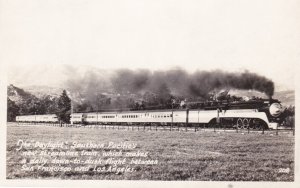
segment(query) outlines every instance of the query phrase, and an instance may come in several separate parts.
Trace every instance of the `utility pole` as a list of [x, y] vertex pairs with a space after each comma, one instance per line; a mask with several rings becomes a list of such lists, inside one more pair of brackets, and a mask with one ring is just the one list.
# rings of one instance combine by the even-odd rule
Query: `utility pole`
[[73, 124], [72, 118], [73, 110], [73, 102], [71, 98], [70, 97], [71, 101], [71, 122], [70, 120], [71, 124], [72, 126]]
[[171, 120], [170, 132], [171, 130], [172, 132], [173, 122], [173, 102], [171, 106], [172, 106]]

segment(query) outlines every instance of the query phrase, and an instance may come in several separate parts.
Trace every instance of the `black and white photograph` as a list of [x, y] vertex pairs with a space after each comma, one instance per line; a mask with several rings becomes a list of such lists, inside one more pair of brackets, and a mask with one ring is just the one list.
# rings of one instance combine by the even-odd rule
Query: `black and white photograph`
[[298, 160], [296, 108], [297, 64], [300, 59], [300, 2], [295, 0], [253, 1], [244, 0], [158, 1], [136, 0], [113, 1], [93, 0], [46, 0], [10, 1], [0, 0], [1, 20], [0, 24], [1, 50], [1, 120], [3, 169], [1, 173], [6, 185], [33, 186], [62, 186], [66, 183], [78, 185], [125, 185], [171, 185], [177, 187], [205, 185], [209, 186], [240, 187], [270, 185], [277, 187], [295, 187], [300, 186], [296, 176], [299, 172]]

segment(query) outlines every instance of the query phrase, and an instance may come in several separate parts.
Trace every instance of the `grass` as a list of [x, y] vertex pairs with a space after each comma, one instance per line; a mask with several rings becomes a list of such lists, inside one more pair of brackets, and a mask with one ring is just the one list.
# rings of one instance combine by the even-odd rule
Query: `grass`
[[[210, 132], [158, 131], [97, 129], [87, 128], [74, 128], [43, 126], [23, 126], [9, 125], [7, 128], [7, 179], [79, 179], [134, 180], [180, 180], [219, 181], [294, 181], [294, 137], [291, 133], [278, 135], [254, 133], [247, 134], [231, 132]], [[45, 172], [36, 170], [29, 172], [21, 171], [21, 167], [20, 160], [25, 157], [20, 155], [20, 151], [16, 151], [16, 144], [19, 139], [28, 140], [33, 140], [41, 142], [56, 141], [62, 141], [68, 146], [74, 141], [82, 143], [92, 142], [96, 143], [119, 142], [125, 142], [136, 143], [137, 147], [133, 151], [139, 150], [145, 152], [149, 152], [149, 156], [145, 159], [158, 159], [158, 165], [131, 165], [135, 171], [128, 173], [120, 173], [118, 174], [109, 172], [99, 173], [91, 171], [91, 169], [87, 172]], [[290, 172], [280, 172], [280, 169], [286, 169], [289, 168]], [[102, 152], [103, 148], [94, 150]], [[71, 159], [72, 157], [65, 157], [64, 158]], [[81, 157], [85, 159], [88, 157]]]

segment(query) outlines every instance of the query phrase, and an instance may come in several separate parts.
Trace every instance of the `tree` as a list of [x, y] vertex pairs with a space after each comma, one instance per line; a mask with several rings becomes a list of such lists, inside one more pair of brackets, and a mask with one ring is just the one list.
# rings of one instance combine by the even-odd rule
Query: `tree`
[[16, 117], [19, 113], [19, 106], [16, 105], [14, 101], [10, 100], [7, 96], [7, 120], [8, 122], [15, 121], [16, 119]]
[[66, 123], [70, 123], [71, 107], [71, 100], [68, 96], [65, 90], [64, 89], [61, 95], [58, 100], [58, 109], [56, 115], [57, 115], [60, 122], [62, 123], [62, 122]]

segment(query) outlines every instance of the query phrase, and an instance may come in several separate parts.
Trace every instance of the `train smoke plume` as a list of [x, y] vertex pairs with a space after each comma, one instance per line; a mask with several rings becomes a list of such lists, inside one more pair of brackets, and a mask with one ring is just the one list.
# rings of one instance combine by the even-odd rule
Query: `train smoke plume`
[[106, 71], [94, 70], [76, 79], [71, 79], [66, 83], [68, 88], [71, 88], [72, 91], [79, 91], [91, 99], [96, 97], [95, 95], [100, 92], [109, 92], [121, 94], [142, 94], [146, 92], [156, 93], [158, 95], [165, 95], [169, 93], [170, 95], [186, 97], [196, 97], [207, 98], [211, 92], [226, 88], [227, 89], [232, 88], [237, 89], [256, 90], [265, 93], [267, 96], [272, 97], [274, 90], [274, 84], [271, 80], [257, 74], [246, 71], [241, 73], [237, 73], [225, 72], [220, 70], [210, 71], [197, 71], [193, 73], [189, 73], [182, 69], [179, 68], [165, 71], [156, 71], [152, 72], [144, 69], [138, 70], [120, 69], [112, 72]]
[[135, 93], [141, 91], [157, 91], [164, 83], [173, 95], [188, 96], [192, 96], [206, 98], [211, 91], [227, 88], [244, 89], [250, 89], [259, 91], [265, 93], [267, 96], [272, 97], [274, 90], [274, 83], [270, 80], [262, 76], [247, 71], [242, 73], [231, 73], [218, 70], [214, 71], [200, 71], [190, 74], [181, 69], [176, 69], [172, 70], [151, 72], [146, 70], [139, 71], [123, 70], [116, 73], [112, 80], [113, 85], [117, 91], [125, 91], [131, 93]]

